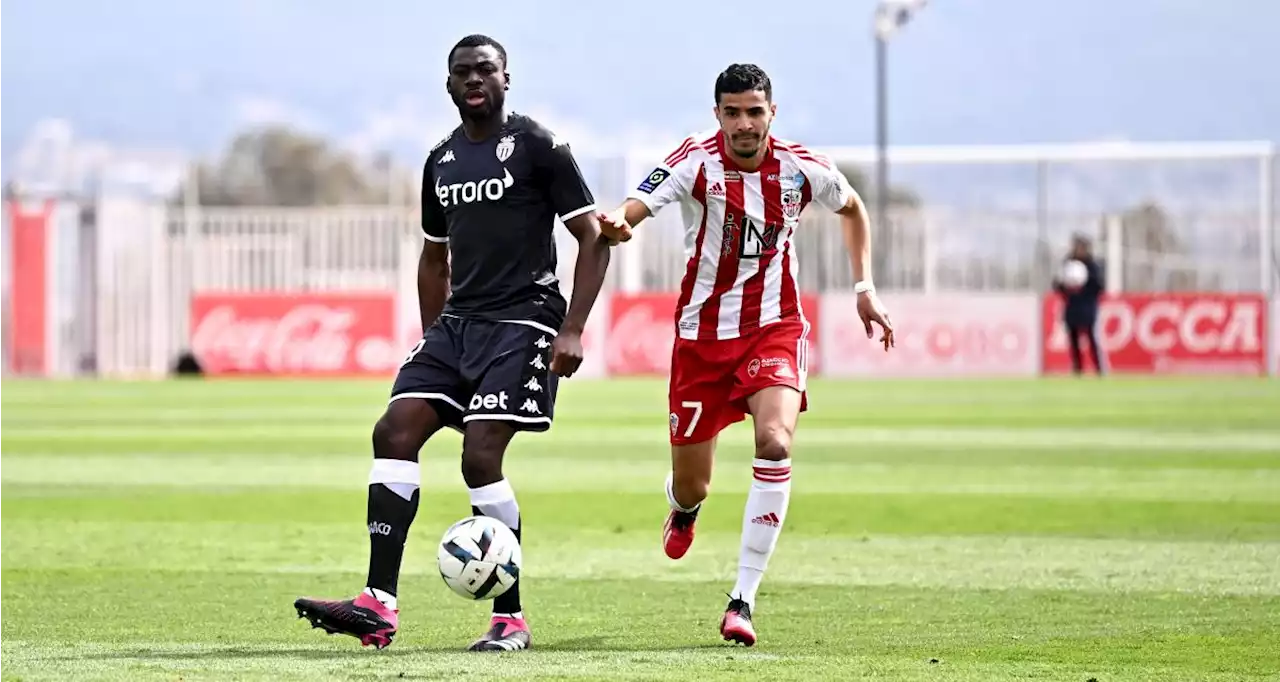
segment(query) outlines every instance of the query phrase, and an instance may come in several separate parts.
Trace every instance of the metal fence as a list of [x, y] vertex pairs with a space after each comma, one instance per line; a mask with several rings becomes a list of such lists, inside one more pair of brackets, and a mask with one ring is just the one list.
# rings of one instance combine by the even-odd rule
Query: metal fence
[[[914, 198], [872, 229], [885, 266], [875, 277], [880, 288], [902, 291], [1044, 291], [1072, 233], [1094, 236], [1113, 286], [1130, 290], [1276, 291], [1277, 287], [1275, 203], [1276, 154], [1270, 143], [1220, 145], [1099, 145], [1070, 147], [901, 149], [891, 152], [894, 184]], [[161, 374], [187, 341], [190, 296], [195, 292], [266, 291], [277, 293], [346, 290], [398, 290], [411, 295], [420, 240], [416, 207], [386, 206], [292, 209], [179, 207], [133, 198], [102, 196], [70, 202], [54, 232], [51, 262], [65, 281], [56, 286], [51, 316], [63, 374], [88, 369], [107, 374]], [[638, 229], [636, 241], [618, 249], [606, 288], [625, 291], [669, 291], [678, 287], [684, 260], [679, 212], [672, 208]], [[814, 293], [850, 287], [850, 267], [836, 217], [809, 210], [797, 235], [801, 287]], [[584, 157], [580, 161], [602, 204], [613, 206], [664, 152], [657, 150], [607, 158]], [[826, 150], [841, 167], [853, 171], [871, 168], [871, 150]], [[561, 281], [571, 283], [575, 250], [566, 231], [559, 230]], [[5, 341], [11, 328], [9, 267], [5, 267]], [[11, 219], [6, 205], [5, 252], [9, 264]]]

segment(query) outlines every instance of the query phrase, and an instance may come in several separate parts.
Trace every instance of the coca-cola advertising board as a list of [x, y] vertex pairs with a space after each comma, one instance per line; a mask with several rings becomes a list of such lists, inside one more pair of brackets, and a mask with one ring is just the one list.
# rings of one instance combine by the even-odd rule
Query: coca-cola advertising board
[[[609, 321], [605, 343], [606, 368], [610, 376], [669, 376], [672, 352], [675, 336], [675, 315], [679, 293], [659, 293], [614, 294], [609, 305]], [[801, 295], [801, 304], [811, 327], [809, 340], [808, 373], [815, 376], [820, 370], [819, 336], [821, 315], [818, 296]]]
[[[1266, 371], [1266, 300], [1259, 294], [1207, 293], [1124, 293], [1105, 297], [1101, 302], [1098, 323], [1099, 336], [1111, 371], [1122, 373], [1170, 373], [1261, 374]], [[1071, 368], [1068, 339], [1062, 320], [1063, 300], [1060, 296], [1047, 296], [1043, 304], [1044, 369], [1046, 373], [1068, 372]]]
[[822, 296], [823, 332], [822, 336], [823, 364], [827, 376], [930, 377], [987, 376], [1033, 376], [1039, 371], [1038, 297], [1034, 294], [998, 293], [881, 294], [880, 298], [895, 329], [895, 347], [886, 353], [879, 340], [882, 336], [879, 326], [874, 326], [874, 337], [869, 340], [857, 312], [856, 295], [851, 293], [835, 293]]
[[369, 375], [390, 376], [408, 353], [396, 337], [395, 298], [392, 293], [348, 294], [305, 294], [261, 293], [253, 294], [197, 294], [191, 302], [191, 348], [207, 374], [343, 376]]

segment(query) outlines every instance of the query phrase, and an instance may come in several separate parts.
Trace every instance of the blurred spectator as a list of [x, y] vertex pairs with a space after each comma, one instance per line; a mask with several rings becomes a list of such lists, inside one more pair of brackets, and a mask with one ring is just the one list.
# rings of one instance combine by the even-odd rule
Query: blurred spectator
[[1105, 353], [1099, 342], [1097, 327], [1100, 299], [1105, 287], [1101, 268], [1093, 255], [1090, 241], [1082, 235], [1076, 235], [1073, 239], [1071, 251], [1054, 282], [1054, 289], [1065, 298], [1064, 320], [1069, 340], [1074, 372], [1078, 375], [1083, 371], [1081, 336], [1088, 339], [1094, 366], [1099, 376], [1106, 373]]

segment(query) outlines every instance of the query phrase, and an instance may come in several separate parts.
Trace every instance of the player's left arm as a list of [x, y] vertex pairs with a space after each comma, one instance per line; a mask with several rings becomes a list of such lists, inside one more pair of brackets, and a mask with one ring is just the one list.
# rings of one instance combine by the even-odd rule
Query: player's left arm
[[554, 343], [551, 369], [561, 376], [568, 377], [578, 370], [583, 358], [581, 337], [591, 311], [603, 285], [610, 259], [610, 242], [603, 237], [597, 217], [594, 198], [568, 145], [552, 135], [538, 144], [542, 158], [540, 164], [541, 171], [546, 174], [549, 198], [554, 209], [579, 244], [572, 293], [565, 319]]
[[886, 351], [895, 344], [893, 329], [889, 316], [876, 295], [872, 274], [870, 219], [864, 202], [845, 177], [829, 159], [819, 157], [817, 161], [809, 163], [808, 173], [813, 181], [813, 197], [816, 202], [840, 215], [841, 229], [850, 255], [857, 299], [857, 309], [869, 339], [873, 337], [873, 323], [878, 324], [883, 330], [882, 342]]

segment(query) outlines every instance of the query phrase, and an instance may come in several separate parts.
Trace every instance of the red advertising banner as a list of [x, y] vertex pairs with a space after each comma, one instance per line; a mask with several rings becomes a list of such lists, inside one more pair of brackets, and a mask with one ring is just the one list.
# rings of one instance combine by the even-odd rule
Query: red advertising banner
[[[614, 294], [609, 303], [609, 321], [604, 347], [607, 372], [613, 376], [644, 375], [668, 375], [675, 336], [675, 312], [678, 301], [678, 292], [663, 293]], [[801, 304], [811, 325], [809, 340], [808, 369], [810, 376], [819, 373], [819, 301], [817, 296], [802, 295]]]
[[1280, 376], [1280, 295], [1272, 298], [1270, 316], [1268, 321], [1270, 333], [1271, 344], [1270, 371], [1272, 375]]
[[1039, 301], [1037, 295], [1012, 293], [884, 294], [881, 299], [895, 328], [895, 347], [886, 354], [880, 341], [882, 331], [875, 325], [874, 339], [867, 339], [864, 326], [857, 313], [857, 295], [850, 293], [833, 293], [822, 296], [824, 326], [823, 361], [827, 376], [908, 377], [1011, 376], [1036, 376], [1039, 370], [1040, 333], [1037, 324]]
[[391, 292], [364, 294], [296, 294], [274, 293], [236, 294], [200, 294], [193, 297], [191, 305], [191, 348], [207, 374], [346, 376], [368, 374], [386, 376], [392, 374], [409, 350], [396, 337], [395, 295]]
[[[1261, 374], [1266, 372], [1266, 299], [1259, 294], [1207, 293], [1125, 293], [1103, 298], [1098, 321], [1100, 338], [1111, 370], [1122, 373], [1182, 373]], [[1044, 343], [1043, 364], [1045, 373], [1069, 372], [1071, 368], [1068, 340], [1062, 320], [1063, 300], [1059, 295], [1044, 298], [1042, 324]], [[1086, 345], [1086, 369], [1090, 367]]]
[[7, 363], [10, 371], [19, 374], [43, 375], [50, 369], [48, 346], [50, 255], [51, 220], [55, 205], [53, 201], [40, 201], [33, 206], [25, 205], [21, 200], [7, 200], [11, 234], [11, 245], [5, 266], [11, 273], [11, 325]]

